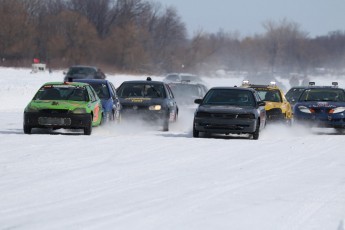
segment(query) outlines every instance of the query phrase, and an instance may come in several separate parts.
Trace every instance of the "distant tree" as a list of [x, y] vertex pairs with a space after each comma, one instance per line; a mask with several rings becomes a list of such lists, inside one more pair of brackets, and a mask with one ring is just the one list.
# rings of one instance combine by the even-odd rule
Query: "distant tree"
[[23, 58], [28, 55], [32, 52], [32, 37], [33, 27], [30, 22], [27, 12], [24, 5], [21, 1], [17, 0], [0, 0], [0, 58], [3, 58], [7, 60], [18, 60]]
[[114, 7], [118, 1], [112, 0], [71, 0], [66, 4], [71, 10], [79, 13], [84, 16], [93, 24], [97, 31], [99, 36], [103, 38], [109, 33], [110, 27], [116, 17], [116, 11]]
[[61, 58], [67, 61], [68, 65], [75, 64], [87, 63], [96, 61], [98, 40], [97, 32], [94, 26], [84, 17], [76, 13], [69, 11], [64, 11], [56, 15], [53, 15], [46, 20], [46, 26], [51, 28], [51, 32], [48, 38], [48, 50], [53, 59]]
[[263, 24], [264, 29], [265, 28], [266, 32], [264, 36], [266, 43], [266, 50], [269, 57], [268, 61], [272, 72], [273, 72], [279, 69], [282, 70], [287, 68], [290, 70], [294, 68], [299, 60], [298, 60], [301, 55], [299, 54], [300, 42], [307, 38], [307, 33], [300, 30], [299, 25], [294, 22], [290, 22], [285, 19], [277, 23], [273, 21], [268, 21]]
[[176, 9], [172, 7], [168, 7], [157, 19], [153, 25], [153, 29], [151, 31], [152, 41], [154, 45], [152, 53], [154, 59], [154, 63], [158, 66], [160, 70], [164, 70], [169, 72], [179, 68], [183, 63], [180, 55], [179, 57], [179, 52], [185, 44], [186, 40], [186, 29], [184, 24], [181, 19], [177, 13]]

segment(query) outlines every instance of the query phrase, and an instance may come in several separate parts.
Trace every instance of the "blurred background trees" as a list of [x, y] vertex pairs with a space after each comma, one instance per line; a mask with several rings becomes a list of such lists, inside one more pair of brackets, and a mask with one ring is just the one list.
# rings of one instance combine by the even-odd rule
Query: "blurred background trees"
[[263, 22], [264, 33], [248, 37], [242, 37], [236, 32], [232, 33], [221, 31], [214, 33], [207, 33], [200, 31], [189, 37], [184, 24], [176, 9], [172, 7], [164, 7], [158, 2], [138, 0], [0, 0], [0, 56], [2, 65], [13, 66], [29, 66], [33, 58], [37, 58], [46, 63], [52, 68], [66, 68], [74, 64], [96, 65], [114, 71], [146, 73], [187, 72], [200, 72], [208, 74], [219, 69], [239, 71], [282, 73], [305, 73], [318, 70], [344, 70], [345, 54], [345, 31], [333, 31], [326, 35], [313, 38], [309, 37], [307, 32], [301, 30], [297, 23], [284, 19], [278, 22], [274, 21]]

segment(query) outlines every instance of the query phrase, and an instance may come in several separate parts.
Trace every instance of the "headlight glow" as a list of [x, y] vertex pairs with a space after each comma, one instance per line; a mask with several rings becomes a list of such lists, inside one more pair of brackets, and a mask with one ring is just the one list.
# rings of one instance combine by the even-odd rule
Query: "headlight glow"
[[149, 106], [149, 110], [155, 110], [156, 111], [161, 110], [161, 105], [151, 105], [153, 106]]
[[77, 108], [73, 110], [72, 113], [77, 114], [85, 114], [86, 113], [86, 109], [84, 108]]
[[308, 108], [304, 106], [298, 106], [298, 108], [301, 112], [305, 113], [309, 113], [309, 114], [313, 112]]
[[345, 107], [338, 107], [334, 109], [332, 109], [328, 112], [332, 114], [337, 113], [341, 113], [345, 111]]

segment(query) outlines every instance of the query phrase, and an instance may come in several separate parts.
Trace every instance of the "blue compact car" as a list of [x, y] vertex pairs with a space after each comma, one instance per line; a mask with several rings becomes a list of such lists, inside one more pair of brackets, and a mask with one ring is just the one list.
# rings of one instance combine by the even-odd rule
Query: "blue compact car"
[[306, 87], [303, 92], [294, 106], [294, 122], [302, 124], [307, 124], [316, 127], [327, 127], [334, 128], [342, 133], [345, 129], [345, 90], [338, 87], [337, 83], [333, 81], [333, 86], [312, 86]]
[[120, 101], [117, 95], [116, 90], [114, 86], [110, 81], [102, 79], [77, 79], [73, 80], [76, 82], [80, 82], [87, 83], [92, 86], [101, 100], [104, 113], [104, 121], [115, 121], [120, 122], [121, 118], [121, 106]]

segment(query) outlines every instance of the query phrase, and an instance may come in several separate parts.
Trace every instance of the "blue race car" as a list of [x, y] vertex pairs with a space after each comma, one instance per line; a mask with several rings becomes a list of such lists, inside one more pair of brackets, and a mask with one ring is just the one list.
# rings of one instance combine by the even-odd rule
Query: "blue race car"
[[342, 133], [345, 129], [345, 90], [338, 87], [338, 83], [334, 82], [331, 84], [334, 86], [316, 86], [312, 85], [306, 88], [303, 92], [294, 106], [294, 121], [297, 123], [307, 124], [316, 127], [327, 127], [334, 128]]
[[115, 121], [120, 122], [121, 118], [121, 106], [120, 101], [117, 95], [116, 90], [114, 86], [110, 81], [102, 79], [76, 79], [73, 81], [78, 82], [80, 82], [87, 83], [92, 86], [101, 100], [104, 113], [104, 120], [107, 121]]

